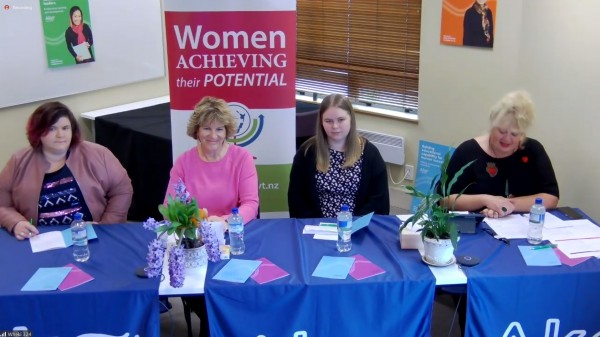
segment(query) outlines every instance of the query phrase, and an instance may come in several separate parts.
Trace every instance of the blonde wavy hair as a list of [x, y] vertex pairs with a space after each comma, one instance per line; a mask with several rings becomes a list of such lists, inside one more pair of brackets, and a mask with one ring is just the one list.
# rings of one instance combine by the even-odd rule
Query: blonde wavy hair
[[231, 110], [227, 103], [222, 99], [210, 96], [206, 96], [198, 103], [197, 103], [192, 114], [189, 119], [187, 126], [187, 135], [196, 140], [198, 139], [198, 129], [215, 121], [224, 125], [226, 132], [226, 138], [231, 138], [236, 134], [237, 123]]
[[523, 139], [525, 138], [525, 134], [535, 118], [535, 110], [533, 102], [528, 92], [521, 90], [507, 93], [491, 108], [490, 115], [490, 129], [506, 125], [508, 123], [516, 126]]

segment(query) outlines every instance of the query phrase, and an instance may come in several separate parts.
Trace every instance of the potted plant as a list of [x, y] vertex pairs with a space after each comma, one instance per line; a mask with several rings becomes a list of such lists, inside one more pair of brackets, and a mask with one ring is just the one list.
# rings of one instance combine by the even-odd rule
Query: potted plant
[[[421, 201], [415, 213], [404, 222], [400, 227], [400, 236], [403, 229], [410, 225], [414, 226], [419, 225], [424, 247], [424, 262], [434, 265], [442, 266], [452, 264], [455, 259], [453, 253], [457, 246], [458, 238], [458, 232], [457, 225], [453, 220], [455, 213], [453, 213], [456, 199], [451, 204], [447, 199], [453, 186], [466, 168], [470, 166], [475, 160], [466, 164], [452, 177], [448, 176], [447, 169], [451, 156], [449, 150], [445, 156], [440, 169], [440, 174], [433, 178], [428, 191], [420, 191], [409, 185], [404, 186], [410, 196], [421, 198]], [[466, 188], [458, 193], [457, 198], [460, 197]]]
[[[162, 273], [163, 256], [168, 252], [168, 260], [170, 283], [172, 287], [182, 287], [185, 277], [184, 273], [186, 268], [196, 268], [206, 264], [207, 254], [205, 243], [212, 241], [210, 232], [205, 234], [207, 226], [200, 226], [207, 218], [207, 210], [199, 207], [196, 199], [191, 197], [181, 178], [175, 185], [175, 198], [169, 194], [166, 205], [162, 204], [158, 206], [159, 211], [164, 217], [165, 221], [157, 221], [151, 218], [144, 222], [144, 228], [157, 232], [157, 238], [150, 242], [145, 271], [148, 277], [159, 277]], [[175, 242], [171, 249], [167, 248], [167, 237], [173, 235]]]

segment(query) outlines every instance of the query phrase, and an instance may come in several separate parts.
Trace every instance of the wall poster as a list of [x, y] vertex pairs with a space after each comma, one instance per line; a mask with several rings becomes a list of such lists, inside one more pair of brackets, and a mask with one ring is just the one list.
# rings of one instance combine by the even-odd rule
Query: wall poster
[[53, 68], [93, 62], [95, 62], [93, 41], [89, 5], [87, 0], [40, 0], [42, 22], [48, 67]]
[[496, 10], [497, 0], [443, 0], [442, 9], [440, 43], [449, 45], [482, 47], [487, 48], [493, 48], [494, 40], [496, 17]]

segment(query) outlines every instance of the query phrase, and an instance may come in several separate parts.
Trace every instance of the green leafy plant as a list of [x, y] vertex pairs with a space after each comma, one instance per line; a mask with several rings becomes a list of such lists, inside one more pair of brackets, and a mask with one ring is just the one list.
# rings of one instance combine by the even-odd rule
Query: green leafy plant
[[403, 186], [411, 196], [421, 198], [421, 201], [414, 214], [405, 221], [400, 227], [400, 232], [410, 224], [422, 226], [421, 233], [422, 238], [429, 238], [438, 240], [443, 239], [450, 239], [455, 250], [456, 249], [458, 238], [458, 231], [456, 223], [451, 220], [456, 214], [451, 212], [455, 207], [456, 199], [461, 196], [470, 183], [459, 193], [450, 206], [447, 199], [454, 184], [463, 173], [475, 160], [464, 165], [453, 177], [449, 177], [447, 171], [451, 155], [449, 150], [445, 156], [440, 169], [440, 174], [433, 178], [428, 191], [420, 191], [409, 185]]
[[165, 224], [157, 228], [157, 233], [167, 232], [168, 235], [176, 234], [178, 244], [184, 244], [184, 248], [194, 248], [202, 244], [202, 239], [199, 233], [198, 228], [203, 220], [207, 219], [207, 210], [199, 208], [196, 198], [191, 198], [181, 179], [175, 186], [176, 195], [174, 199], [171, 195], [168, 196], [166, 205], [161, 204], [157, 207], [161, 215], [167, 220]]

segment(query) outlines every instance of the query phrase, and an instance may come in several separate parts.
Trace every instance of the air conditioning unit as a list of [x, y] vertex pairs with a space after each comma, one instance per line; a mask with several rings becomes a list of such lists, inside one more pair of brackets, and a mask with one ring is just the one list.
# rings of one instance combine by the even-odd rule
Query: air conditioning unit
[[383, 158], [385, 162], [400, 165], [404, 165], [405, 160], [404, 147], [404, 137], [395, 136], [373, 132], [359, 129], [358, 132], [360, 135], [367, 139], [377, 147]]

